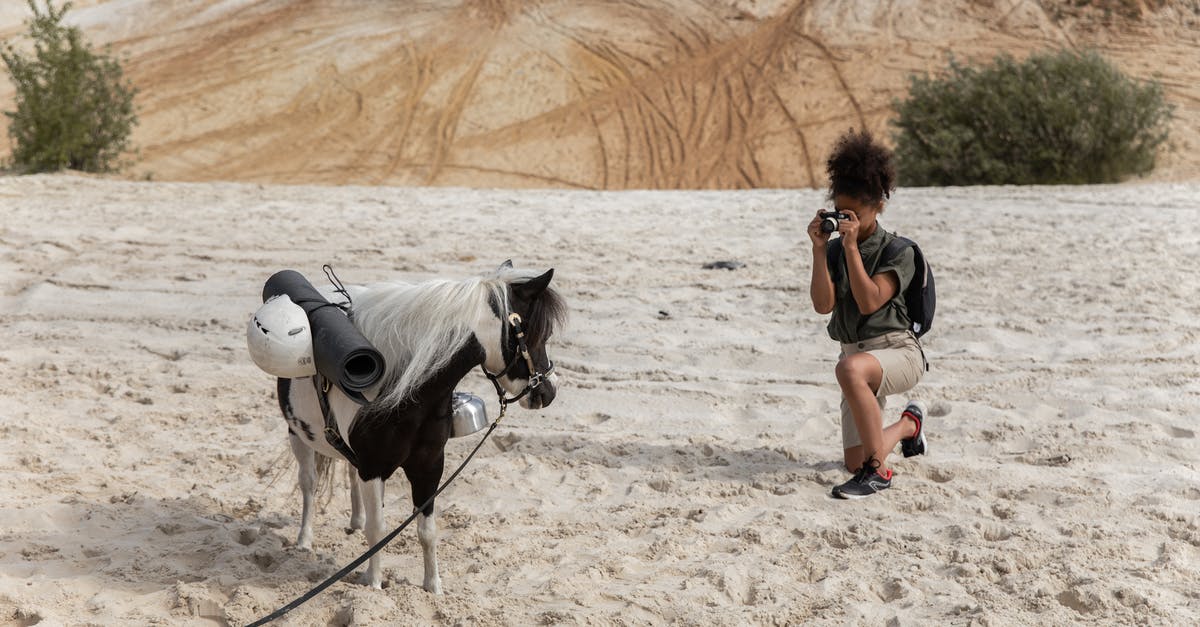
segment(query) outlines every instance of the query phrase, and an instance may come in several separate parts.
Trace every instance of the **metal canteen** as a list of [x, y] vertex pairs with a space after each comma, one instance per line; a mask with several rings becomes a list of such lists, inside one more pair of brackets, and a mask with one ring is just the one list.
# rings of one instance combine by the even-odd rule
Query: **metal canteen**
[[468, 393], [454, 392], [452, 400], [451, 437], [464, 437], [477, 432], [489, 424], [486, 408], [484, 401], [478, 397]]

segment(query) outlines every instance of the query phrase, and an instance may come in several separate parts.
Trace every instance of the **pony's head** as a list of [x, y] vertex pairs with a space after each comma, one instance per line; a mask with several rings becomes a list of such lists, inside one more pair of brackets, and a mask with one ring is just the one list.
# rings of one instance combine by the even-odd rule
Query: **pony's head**
[[513, 269], [511, 261], [507, 261], [494, 272], [497, 282], [490, 299], [491, 319], [482, 321], [481, 328], [476, 328], [476, 338], [484, 348], [483, 368], [498, 386], [510, 394], [519, 396], [521, 407], [539, 409], [550, 405], [556, 394], [553, 364], [547, 352], [547, 343], [566, 316], [565, 303], [550, 285], [554, 269], [542, 273]]
[[507, 261], [490, 274], [463, 281], [434, 280], [419, 284], [383, 283], [369, 286], [355, 294], [352, 309], [355, 324], [384, 356], [387, 365], [378, 399], [386, 406], [397, 406], [414, 397], [418, 389], [472, 346], [481, 353], [479, 362], [495, 383], [510, 395], [521, 396], [520, 405], [535, 410], [549, 405], [555, 399], [555, 383], [546, 343], [565, 320], [566, 305], [550, 284], [554, 270], [543, 272], [515, 269]]

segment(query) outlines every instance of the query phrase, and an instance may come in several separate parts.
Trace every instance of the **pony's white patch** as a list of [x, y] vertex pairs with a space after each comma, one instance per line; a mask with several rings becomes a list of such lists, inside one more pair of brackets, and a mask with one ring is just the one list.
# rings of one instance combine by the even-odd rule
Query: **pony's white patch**
[[[374, 545], [380, 541], [385, 533], [383, 525], [382, 507], [383, 503], [383, 482], [380, 478], [358, 483], [365, 516], [364, 534], [369, 545]], [[381, 562], [381, 554], [377, 553], [368, 559], [368, 566], [364, 574], [365, 578], [364, 584], [377, 589], [382, 589]]]
[[356, 326], [385, 358], [386, 366], [382, 382], [395, 382], [378, 398], [384, 406], [395, 407], [407, 399], [434, 374], [446, 366], [451, 358], [473, 337], [485, 348], [485, 368], [496, 373], [505, 367], [502, 348], [509, 326], [500, 323], [490, 303], [497, 302], [503, 314], [509, 311], [508, 285], [534, 279], [539, 272], [502, 267], [490, 275], [459, 281], [435, 280], [418, 284], [391, 282], [374, 284], [353, 292], [352, 310]]
[[436, 518], [432, 516], [426, 516], [422, 513], [417, 515], [417, 523], [418, 539], [423, 551], [424, 573], [423, 588], [427, 591], [434, 594], [442, 594], [441, 581], [438, 569], [436, 554], [436, 548], [438, 533]]

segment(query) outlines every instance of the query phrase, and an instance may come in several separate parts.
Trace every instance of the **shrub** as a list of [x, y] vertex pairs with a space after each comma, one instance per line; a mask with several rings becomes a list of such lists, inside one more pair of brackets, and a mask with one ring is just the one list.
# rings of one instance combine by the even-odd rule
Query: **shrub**
[[44, 13], [33, 0], [27, 0], [34, 16], [27, 24], [34, 47], [32, 57], [17, 51], [9, 42], [0, 53], [16, 88], [16, 111], [5, 111], [10, 120], [8, 131], [13, 146], [12, 165], [19, 170], [30, 172], [54, 171], [68, 168], [91, 172], [105, 172], [120, 168], [119, 158], [129, 148], [129, 136], [137, 120], [133, 105], [136, 90], [124, 79], [121, 65], [112, 57], [94, 52], [77, 27], [64, 26], [61, 21], [72, 4], [66, 3], [59, 10], [46, 0]]
[[1035, 184], [1075, 184], [1113, 182], [1152, 171], [1158, 149], [1167, 139], [1173, 107], [1164, 101], [1162, 87], [1157, 82], [1141, 83], [1127, 77], [1097, 53], [1064, 51], [1032, 55], [1022, 63], [1007, 55], [997, 56], [989, 66], [971, 67], [952, 60], [943, 77], [911, 76], [908, 100], [892, 102], [899, 118], [892, 120], [900, 180], [904, 185]]

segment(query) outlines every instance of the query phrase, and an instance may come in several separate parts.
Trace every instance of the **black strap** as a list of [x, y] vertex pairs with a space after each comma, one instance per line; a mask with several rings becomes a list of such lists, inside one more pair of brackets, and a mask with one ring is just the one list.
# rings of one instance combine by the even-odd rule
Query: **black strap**
[[324, 419], [324, 433], [326, 441], [354, 467], [359, 468], [357, 456], [341, 436], [339, 432], [335, 417], [330, 407], [328, 396], [329, 387], [325, 378], [319, 373], [313, 377], [317, 396]]
[[916, 247], [915, 242], [902, 236], [897, 235], [886, 246], [882, 255], [881, 255], [879, 263], [884, 263], [896, 257], [904, 249], [911, 246]]
[[346, 301], [346, 305], [336, 305], [340, 308], [348, 312], [352, 303], [352, 300], [348, 291], [344, 285], [337, 276], [330, 264], [324, 264], [322, 268], [328, 279], [338, 293], [342, 294]]
[[[503, 409], [509, 403], [516, 402], [525, 396], [533, 389], [539, 387], [544, 379], [554, 371], [554, 365], [552, 360], [545, 372], [537, 372], [529, 352], [519, 314], [513, 312], [508, 317], [509, 323], [515, 330], [518, 347], [518, 352], [502, 371], [496, 374], [490, 373], [481, 361], [480, 365], [481, 370], [493, 384], [499, 397]], [[526, 386], [519, 394], [507, 399], [499, 379], [508, 375], [520, 362], [522, 358], [529, 372], [529, 378]]]
[[[842, 264], [839, 262], [842, 255], [843, 246], [840, 238], [829, 241], [827, 248], [827, 266], [835, 284], [840, 280]], [[913, 241], [897, 234], [885, 247], [876, 264], [875, 268], [891, 260], [905, 248], [917, 245]]]

